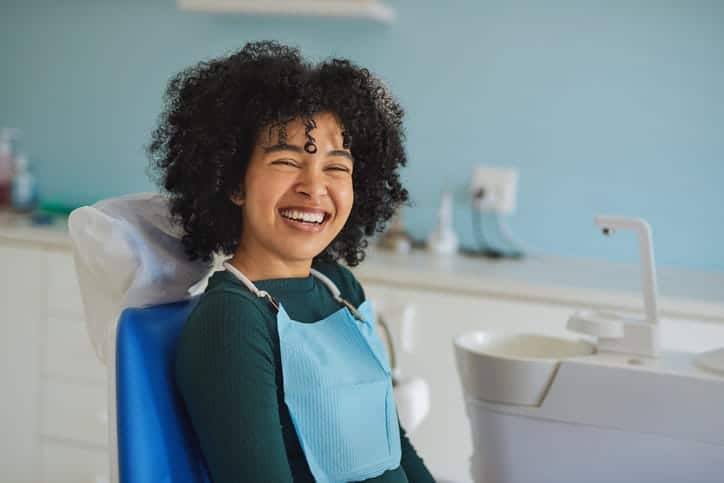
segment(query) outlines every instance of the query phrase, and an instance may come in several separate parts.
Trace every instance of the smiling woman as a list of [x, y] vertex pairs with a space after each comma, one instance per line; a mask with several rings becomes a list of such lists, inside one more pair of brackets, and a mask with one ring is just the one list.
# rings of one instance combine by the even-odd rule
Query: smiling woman
[[344, 147], [342, 126], [334, 114], [326, 112], [315, 115], [307, 125], [298, 117], [284, 126], [284, 143], [280, 142], [279, 127], [269, 133], [262, 133], [250, 157], [242, 189], [232, 200], [242, 211], [242, 236], [231, 263], [253, 279], [277, 278], [285, 276], [308, 276], [309, 262], [326, 248], [341, 231], [349, 217], [354, 201], [353, 180], [353, 162], [351, 152]]
[[407, 200], [407, 191], [400, 185], [398, 169], [405, 164], [401, 108], [377, 78], [346, 60], [333, 60], [313, 66], [302, 60], [298, 51], [272, 42], [248, 44], [238, 53], [191, 67], [171, 80], [167, 93], [167, 108], [149, 149], [160, 183], [170, 196], [172, 213], [184, 230], [183, 243], [189, 258], [208, 260], [215, 252], [230, 256], [223, 271], [215, 273], [182, 330], [176, 350], [175, 378], [214, 482], [262, 481], [267, 482], [329, 481], [430, 482], [434, 480], [400, 426], [394, 402], [390, 364], [377, 331], [374, 310], [351, 272], [336, 262], [340, 257], [353, 266], [364, 260], [365, 237], [383, 228], [398, 206]]

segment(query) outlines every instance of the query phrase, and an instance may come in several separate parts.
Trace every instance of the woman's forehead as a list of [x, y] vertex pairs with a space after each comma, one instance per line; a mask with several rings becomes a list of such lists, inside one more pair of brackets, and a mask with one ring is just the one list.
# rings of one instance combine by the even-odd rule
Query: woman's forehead
[[265, 128], [261, 130], [260, 136], [257, 142], [263, 145], [283, 144], [295, 142], [303, 144], [311, 137], [315, 139], [330, 138], [335, 141], [342, 142], [344, 135], [344, 129], [337, 117], [333, 114], [329, 113], [320, 113], [311, 117], [305, 118], [301, 117], [297, 117], [284, 121], [272, 123]]

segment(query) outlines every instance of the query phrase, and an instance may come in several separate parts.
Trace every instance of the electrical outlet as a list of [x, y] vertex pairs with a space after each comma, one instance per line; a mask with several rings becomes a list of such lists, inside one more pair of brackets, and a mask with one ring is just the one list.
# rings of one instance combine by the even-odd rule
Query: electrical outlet
[[484, 212], [496, 212], [502, 214], [511, 214], [515, 211], [517, 190], [518, 170], [514, 168], [506, 168], [483, 166], [478, 166], [474, 168], [470, 189], [473, 207], [479, 211]]

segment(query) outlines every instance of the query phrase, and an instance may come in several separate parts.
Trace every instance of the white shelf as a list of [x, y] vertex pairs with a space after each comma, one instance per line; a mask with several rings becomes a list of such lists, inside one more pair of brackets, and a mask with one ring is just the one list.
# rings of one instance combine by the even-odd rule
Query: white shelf
[[181, 10], [200, 12], [215, 13], [293, 15], [335, 17], [345, 17], [362, 18], [390, 24], [395, 18], [395, 10], [377, 0], [226, 0], [177, 0], [177, 5]]

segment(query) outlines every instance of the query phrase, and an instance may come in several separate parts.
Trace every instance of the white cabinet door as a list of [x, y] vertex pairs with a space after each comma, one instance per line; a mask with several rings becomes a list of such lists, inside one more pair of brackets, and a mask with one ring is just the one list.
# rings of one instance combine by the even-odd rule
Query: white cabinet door
[[[456, 370], [452, 338], [465, 332], [478, 329], [515, 330], [571, 336], [565, 329], [567, 318], [574, 309], [570, 307], [485, 298], [480, 296], [460, 295], [442, 291], [414, 290], [361, 280], [367, 297], [377, 303], [384, 314], [387, 307], [411, 304], [415, 312], [412, 333], [413, 351], [405, 352], [401, 349], [399, 321], [386, 316], [396, 343], [398, 364], [404, 376], [422, 376], [429, 384], [431, 396], [429, 415], [409, 437], [431, 472], [442, 481], [470, 482], [469, 459], [472, 453], [472, 443], [470, 429], [464, 408], [462, 391]], [[389, 313], [399, 313], [398, 309]]]
[[39, 460], [38, 437], [38, 401], [41, 349], [38, 344], [41, 338], [39, 333], [45, 313], [46, 277], [46, 256], [42, 251], [1, 244], [0, 249], [0, 379], [1, 394], [0, 399], [0, 482], [34, 483], [38, 480], [37, 465]]
[[111, 482], [108, 467], [108, 456], [105, 450], [67, 446], [50, 442], [42, 443], [43, 462], [42, 467], [42, 483], [107, 483]]

